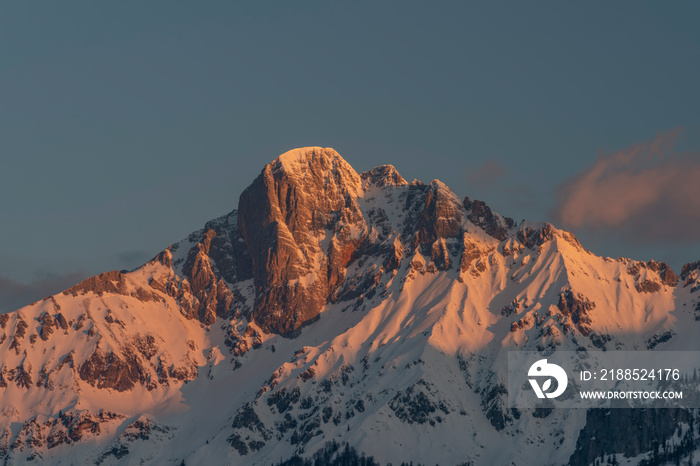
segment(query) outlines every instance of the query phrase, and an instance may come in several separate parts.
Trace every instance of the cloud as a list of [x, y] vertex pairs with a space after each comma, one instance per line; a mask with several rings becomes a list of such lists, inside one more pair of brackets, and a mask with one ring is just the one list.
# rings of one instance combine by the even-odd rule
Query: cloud
[[143, 264], [149, 260], [153, 256], [148, 251], [142, 250], [128, 250], [115, 254], [114, 256], [121, 265], [122, 267], [131, 268], [139, 266]]
[[10, 312], [48, 296], [58, 293], [78, 283], [87, 277], [83, 272], [72, 272], [64, 275], [55, 275], [40, 279], [30, 283], [21, 283], [7, 277], [0, 275], [0, 313]]
[[481, 166], [472, 171], [470, 170], [467, 171], [467, 180], [470, 184], [478, 186], [486, 186], [505, 176], [509, 171], [504, 167], [495, 159], [486, 159]]
[[540, 202], [536, 199], [541, 195], [537, 191], [531, 184], [523, 183], [511, 183], [502, 188], [510, 198], [510, 203], [519, 209], [523, 209], [527, 207], [530, 207], [537, 202]]
[[603, 233], [617, 234], [636, 242], [659, 241], [697, 241], [700, 237], [700, 154], [685, 154], [671, 153], [681, 128], [657, 135], [654, 139], [608, 155], [599, 155], [593, 166], [560, 184], [558, 188], [557, 204], [552, 214], [561, 225], [568, 228], [580, 228]]

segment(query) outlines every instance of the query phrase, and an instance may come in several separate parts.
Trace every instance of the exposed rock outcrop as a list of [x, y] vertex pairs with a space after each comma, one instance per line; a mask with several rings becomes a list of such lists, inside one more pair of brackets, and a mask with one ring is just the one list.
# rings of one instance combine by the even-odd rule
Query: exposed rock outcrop
[[664, 263], [652, 260], [648, 262], [631, 261], [627, 270], [628, 274], [634, 277], [635, 281], [635, 287], [639, 293], [655, 293], [661, 290], [663, 285], [671, 287], [675, 287], [678, 282], [678, 278], [668, 265]]
[[361, 178], [333, 149], [312, 148], [288, 152], [266, 166], [260, 176], [241, 195], [239, 207], [239, 227], [251, 257], [256, 296], [253, 318], [266, 331], [289, 334], [318, 315], [330, 294], [345, 279], [345, 270], [366, 235], [367, 226], [357, 201], [361, 188]]
[[469, 197], [465, 197], [463, 204], [468, 213], [468, 219], [475, 225], [483, 229], [488, 234], [502, 242], [507, 236], [508, 232], [515, 224], [514, 219], [507, 217], [503, 217], [498, 214], [493, 213], [491, 209], [482, 201], [478, 200], [471, 201]]

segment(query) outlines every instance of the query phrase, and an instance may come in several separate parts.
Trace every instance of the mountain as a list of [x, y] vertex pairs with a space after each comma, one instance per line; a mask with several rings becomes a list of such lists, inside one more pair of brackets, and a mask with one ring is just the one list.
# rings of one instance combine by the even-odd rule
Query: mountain
[[[584, 248], [572, 234], [547, 223], [517, 222], [496, 213], [479, 200], [460, 199], [442, 182], [405, 181], [393, 166], [386, 165], [358, 174], [335, 150], [311, 147], [289, 151], [271, 162], [241, 195], [238, 209], [209, 223], [134, 271], [106, 272], [14, 312], [0, 315], [0, 429], [0, 455], [7, 464], [238, 464], [300, 464], [301, 458], [368, 457], [381, 464], [560, 464], [585, 465], [612, 458], [639, 463], [656, 454], [659, 445], [678, 443], [696, 416], [688, 410], [519, 410], [508, 407], [504, 363], [509, 350], [541, 350], [698, 349], [700, 262], [686, 264], [678, 277], [665, 263], [599, 257]], [[686, 443], [673, 454], [687, 456], [695, 447]]]

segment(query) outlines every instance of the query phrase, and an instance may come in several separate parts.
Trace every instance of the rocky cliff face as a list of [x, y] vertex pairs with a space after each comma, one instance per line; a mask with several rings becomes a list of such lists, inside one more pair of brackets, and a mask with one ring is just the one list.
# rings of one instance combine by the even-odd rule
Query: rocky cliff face
[[[583, 248], [575, 236], [545, 223], [517, 223], [492, 211], [483, 201], [459, 198], [440, 181], [407, 183], [392, 165], [381, 166], [359, 174], [332, 149], [314, 148], [292, 150], [271, 162], [241, 196], [238, 210], [212, 221], [132, 273], [108, 272], [91, 278], [59, 294], [0, 317], [0, 455], [8, 465], [36, 461], [48, 464], [192, 464], [205, 463], [265, 464], [322, 451], [340, 454], [336, 442], [345, 442], [383, 463], [419, 462], [427, 464], [590, 464], [616, 453], [642, 462], [660, 445], [679, 443], [673, 454], [690, 454], [697, 433], [688, 434], [695, 415], [683, 410], [661, 413], [509, 409], [507, 402], [505, 356], [510, 350], [537, 350], [696, 349], [700, 318], [700, 261], [686, 265], [678, 276], [664, 263], [598, 257]], [[636, 430], [622, 428], [632, 422]]]
[[318, 315], [329, 296], [345, 278], [345, 269], [369, 232], [357, 202], [362, 192], [360, 176], [332, 149], [313, 148], [288, 152], [266, 166], [260, 176], [241, 195], [239, 210], [239, 227], [251, 257], [256, 295], [253, 319], [266, 331], [289, 334]]

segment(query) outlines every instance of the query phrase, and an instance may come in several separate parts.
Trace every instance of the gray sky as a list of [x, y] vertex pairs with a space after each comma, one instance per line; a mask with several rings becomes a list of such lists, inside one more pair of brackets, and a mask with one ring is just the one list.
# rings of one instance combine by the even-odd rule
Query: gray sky
[[395, 165], [406, 179], [441, 179], [461, 196], [483, 199], [497, 211], [517, 219], [549, 220], [577, 234], [597, 254], [669, 261], [677, 271], [683, 263], [700, 259], [700, 193], [694, 182], [700, 174], [700, 35], [698, 2], [288, 2], [37, 2], [0, 2], [0, 310], [25, 304], [100, 271], [135, 267], [215, 217], [236, 208], [239, 194], [271, 159], [290, 148], [309, 145], [334, 146], [359, 172], [387, 162]]

